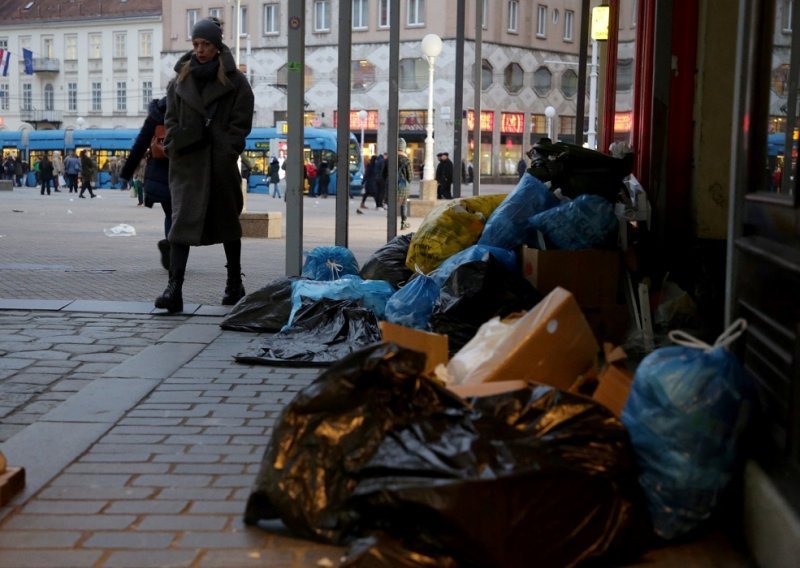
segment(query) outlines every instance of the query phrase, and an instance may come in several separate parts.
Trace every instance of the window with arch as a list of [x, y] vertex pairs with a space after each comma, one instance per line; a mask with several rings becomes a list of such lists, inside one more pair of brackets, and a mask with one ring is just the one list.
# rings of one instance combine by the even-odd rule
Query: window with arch
[[522, 68], [518, 63], [512, 62], [504, 69], [504, 88], [510, 93], [517, 93], [522, 90], [524, 85], [523, 83], [524, 73]]
[[541, 96], [545, 96], [550, 93], [552, 86], [552, 72], [546, 67], [540, 67], [533, 73], [533, 88], [536, 93]]
[[578, 84], [578, 77], [576, 71], [569, 69], [562, 73], [561, 80], [561, 91], [564, 96], [568, 98], [574, 97], [577, 92]]
[[54, 88], [52, 84], [49, 83], [44, 86], [44, 102], [45, 110], [50, 111], [55, 110], [54, 99]]
[[[485, 59], [482, 60], [481, 77], [481, 90], [484, 91], [488, 89], [492, 86], [494, 80], [493, 75], [494, 70], [493, 67], [489, 61]], [[473, 74], [472, 81], [474, 85], [476, 82], [474, 72], [474, 66], [473, 69]]]

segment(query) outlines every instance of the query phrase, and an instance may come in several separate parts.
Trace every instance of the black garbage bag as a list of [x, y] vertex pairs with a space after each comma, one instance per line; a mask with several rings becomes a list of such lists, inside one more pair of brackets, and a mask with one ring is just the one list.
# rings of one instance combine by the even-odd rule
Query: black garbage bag
[[406, 265], [406, 258], [413, 233], [397, 235], [392, 239], [374, 252], [362, 267], [360, 273], [361, 277], [366, 280], [384, 280], [389, 282], [396, 288], [411, 278], [413, 273]]
[[238, 363], [295, 366], [327, 366], [337, 361], [343, 357], [368, 345], [381, 341], [381, 333], [375, 313], [352, 300], [321, 300], [304, 302], [296, 315], [295, 321], [291, 327], [263, 340], [260, 347], [253, 351], [241, 353], [233, 357]]
[[235, 305], [220, 324], [221, 329], [258, 333], [279, 331], [288, 321], [292, 305], [291, 301], [292, 283], [299, 278], [293, 277], [276, 279], [260, 289], [247, 295]]
[[623, 185], [622, 180], [632, 172], [634, 153], [628, 153], [622, 159], [576, 145], [562, 142], [553, 143], [549, 138], [542, 138], [527, 152], [532, 162], [528, 172], [542, 181], [550, 181], [552, 189], [560, 188], [563, 195], [574, 198], [582, 194], [590, 194], [601, 195], [613, 203]]
[[504, 317], [515, 312], [529, 310], [542, 299], [542, 295], [520, 274], [505, 267], [492, 255], [488, 255], [483, 259], [468, 262], [459, 266], [452, 272], [443, 285], [430, 317], [430, 327], [433, 332], [447, 335], [450, 354], [454, 354], [473, 337], [482, 324], [496, 316]]
[[382, 342], [345, 357], [297, 395], [285, 409], [276, 423], [245, 511], [245, 523], [280, 518], [294, 534], [342, 545], [380, 532], [391, 536], [394, 544], [432, 558], [450, 557], [456, 566], [566, 567], [587, 559], [638, 550], [636, 530], [643, 509], [630, 443], [623, 425], [608, 410], [591, 399], [539, 385], [467, 402], [421, 374], [425, 364], [423, 354]]
[[451, 557], [445, 554], [424, 554], [420, 551], [408, 549], [397, 539], [383, 532], [377, 532], [367, 537], [361, 538], [352, 543], [339, 568], [458, 568], [456, 561]]

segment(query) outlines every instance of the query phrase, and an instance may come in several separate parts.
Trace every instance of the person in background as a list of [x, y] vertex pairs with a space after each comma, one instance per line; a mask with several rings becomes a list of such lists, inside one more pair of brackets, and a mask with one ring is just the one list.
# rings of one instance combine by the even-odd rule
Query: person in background
[[[406, 154], [407, 144], [403, 138], [399, 138], [398, 143], [397, 205], [401, 218], [401, 229], [409, 229], [410, 225], [407, 220], [408, 214], [408, 200], [410, 188], [411, 176], [411, 166], [410, 161]], [[388, 177], [389, 161], [385, 159], [382, 175], [383, 179], [388, 183]]]
[[78, 193], [78, 180], [81, 170], [81, 164], [73, 150], [64, 161], [64, 172], [65, 180], [69, 189], [69, 193]]
[[322, 160], [319, 165], [317, 171], [318, 195], [324, 198], [328, 197], [330, 178], [330, 168], [326, 160]]
[[120, 180], [126, 182], [131, 179], [144, 160], [145, 167], [144, 178], [144, 205], [151, 209], [154, 203], [160, 203], [164, 216], [164, 238], [157, 242], [161, 264], [168, 271], [170, 266], [170, 246], [168, 237], [172, 224], [172, 208], [171, 195], [169, 187], [169, 160], [165, 157], [158, 158], [151, 155], [150, 145], [158, 125], [164, 124], [167, 102], [166, 96], [159, 99], [152, 99], [148, 105], [147, 115], [128, 156], [120, 171]]
[[23, 162], [19, 153], [15, 158], [14, 162], [14, 166], [15, 186], [22, 187], [23, 183], [23, 179], [24, 171]]
[[268, 167], [269, 182], [272, 187], [272, 198], [281, 198], [280, 183], [280, 164], [277, 157], [273, 156]]
[[84, 191], [88, 190], [91, 198], [96, 197], [92, 188], [92, 181], [96, 175], [98, 170], [97, 164], [91, 157], [88, 150], [82, 150], [80, 159], [81, 169], [81, 190], [78, 198], [84, 198]]
[[386, 181], [383, 176], [383, 172], [386, 161], [388, 158], [388, 153], [385, 152], [381, 154], [377, 154], [375, 170], [376, 174], [376, 192], [375, 199], [378, 210], [385, 210], [387, 205], [386, 198]]
[[63, 179], [64, 165], [62, 157], [60, 152], [57, 151], [53, 153], [52, 163], [53, 165], [53, 177], [54, 191], [60, 192], [61, 179]]
[[241, 242], [242, 230], [239, 218], [244, 205], [238, 158], [245, 149], [246, 136], [251, 132], [254, 109], [254, 96], [247, 78], [239, 69], [231, 51], [223, 42], [222, 28], [218, 20], [207, 18], [197, 22], [192, 29], [192, 50], [181, 57], [175, 65], [176, 76], [168, 84], [167, 91], [165, 152], [169, 160], [169, 186], [173, 205], [172, 226], [169, 232], [170, 254], [169, 280], [166, 289], [155, 301], [155, 307], [174, 313], [183, 311], [182, 287], [191, 246], [223, 244], [226, 258], [227, 279], [221, 304], [234, 306], [245, 294], [241, 269]]
[[365, 202], [369, 196], [375, 197], [377, 205], [378, 200], [376, 196], [376, 191], [378, 172], [376, 171], [377, 163], [377, 159], [375, 155], [372, 155], [368, 161], [364, 171], [363, 182], [362, 180], [363, 193], [361, 202], [359, 208], [355, 211], [359, 214], [364, 214], [359, 209], [369, 209]]
[[3, 179], [10, 180], [14, 181], [14, 157], [10, 154], [8, 154], [5, 159], [3, 163]]
[[308, 160], [305, 164], [305, 176], [308, 182], [308, 188], [309, 194], [313, 196], [315, 191], [315, 184], [317, 176], [317, 169], [311, 160]]
[[437, 198], [442, 199], [452, 199], [452, 192], [451, 192], [453, 176], [453, 164], [449, 157], [448, 152], [440, 152], [437, 156], [439, 159], [435, 174], [435, 178], [437, 182]]
[[[53, 164], [46, 153], [44, 153], [42, 159], [38, 162], [39, 168], [39, 175], [41, 186], [41, 195], [45, 195], [45, 189], [48, 195], [51, 195], [51, 189], [54, 171]], [[56, 189], [55, 191], [60, 191]]]
[[521, 179], [524, 175], [527, 169], [527, 163], [524, 158], [525, 157], [521, 157], [519, 161], [517, 166], [517, 170], [518, 178]]

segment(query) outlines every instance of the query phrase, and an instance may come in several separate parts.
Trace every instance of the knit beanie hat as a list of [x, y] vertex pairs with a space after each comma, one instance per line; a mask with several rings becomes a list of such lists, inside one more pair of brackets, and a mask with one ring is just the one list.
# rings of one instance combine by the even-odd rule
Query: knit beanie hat
[[191, 33], [192, 39], [200, 38], [208, 41], [214, 45], [217, 49], [222, 50], [223, 46], [222, 35], [222, 30], [218, 20], [206, 18], [198, 21], [194, 26]]

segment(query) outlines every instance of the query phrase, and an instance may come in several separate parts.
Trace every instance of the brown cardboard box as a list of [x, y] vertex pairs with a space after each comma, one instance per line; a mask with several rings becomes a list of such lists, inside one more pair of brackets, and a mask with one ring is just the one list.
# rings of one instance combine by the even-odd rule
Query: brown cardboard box
[[592, 306], [581, 306], [583, 312], [597, 340], [602, 343], [607, 342], [617, 345], [624, 343], [630, 329], [630, 312], [627, 304], [608, 304], [610, 305]]
[[598, 377], [598, 385], [592, 397], [611, 410], [618, 417], [620, 416], [628, 397], [634, 376], [634, 373], [629, 370], [626, 365], [627, 356], [621, 347], [614, 348], [611, 344], [605, 342], [604, 347], [606, 362]]
[[620, 252], [616, 251], [590, 249], [582, 250], [540, 250], [523, 246], [521, 255], [523, 275], [539, 292], [545, 295], [559, 286], [571, 292], [580, 306], [601, 306], [618, 303], [618, 287], [621, 268]]
[[[532, 381], [554, 386], [568, 391], [581, 376], [596, 374], [599, 346], [582, 312], [571, 293], [557, 286], [531, 310], [514, 320], [499, 322], [494, 318], [481, 327], [475, 337], [453, 356], [447, 367], [450, 376], [454, 384], [468, 384], [515, 380]], [[482, 330], [498, 329], [497, 323], [508, 323], [507, 330], [490, 338], [483, 335]], [[490, 353], [486, 355], [486, 346], [491, 344]]]
[[403, 347], [424, 353], [426, 357], [425, 373], [430, 373], [438, 364], [446, 364], [448, 360], [448, 336], [419, 330], [402, 326], [385, 321], [380, 321], [379, 324], [384, 341], [395, 343]]

